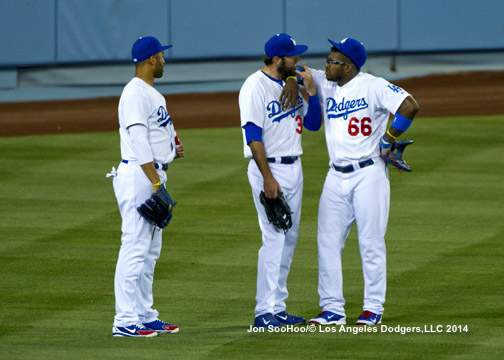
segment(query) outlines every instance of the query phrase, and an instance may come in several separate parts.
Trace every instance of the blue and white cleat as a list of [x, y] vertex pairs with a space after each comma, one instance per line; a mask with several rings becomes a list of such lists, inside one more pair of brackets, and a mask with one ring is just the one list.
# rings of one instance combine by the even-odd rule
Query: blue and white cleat
[[145, 326], [140, 323], [136, 324], [125, 327], [113, 326], [112, 332], [114, 337], [153, 337], [158, 335], [156, 331], [145, 327]]
[[357, 325], [376, 325], [381, 323], [382, 314], [378, 314], [368, 311], [364, 311], [360, 316], [358, 320], [357, 321]]
[[296, 316], [289, 314], [285, 311], [284, 311], [274, 315], [275, 319], [280, 322], [284, 325], [293, 325], [304, 324], [307, 322], [304, 318]]
[[316, 317], [311, 319], [310, 319], [309, 323], [320, 325], [345, 325], [346, 323], [346, 316], [344, 315], [337, 314], [333, 312], [329, 311], [325, 311], [321, 313]]
[[254, 323], [254, 327], [265, 328], [266, 328], [270, 326], [277, 327], [283, 326], [284, 324], [277, 320], [273, 314], [269, 313], [265, 313], [267, 314], [260, 315], [255, 318]]
[[154, 330], [159, 333], [175, 333], [179, 332], [179, 330], [178, 326], [170, 324], [168, 324], [158, 319], [148, 323], [144, 323], [143, 325], [148, 328]]

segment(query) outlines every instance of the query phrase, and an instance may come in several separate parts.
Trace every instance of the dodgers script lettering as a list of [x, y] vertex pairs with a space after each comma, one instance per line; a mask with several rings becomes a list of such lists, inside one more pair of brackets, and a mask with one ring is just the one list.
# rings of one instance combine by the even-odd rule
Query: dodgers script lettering
[[346, 121], [348, 118], [348, 114], [364, 109], [368, 108], [369, 105], [364, 97], [360, 99], [352, 100], [345, 100], [345, 97], [338, 103], [334, 98], [328, 97], [326, 101], [328, 117], [329, 119], [343, 117]]

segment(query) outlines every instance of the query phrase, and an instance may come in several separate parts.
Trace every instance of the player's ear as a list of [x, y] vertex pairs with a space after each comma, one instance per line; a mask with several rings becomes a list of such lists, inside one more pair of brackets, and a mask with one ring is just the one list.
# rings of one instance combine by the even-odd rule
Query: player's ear
[[273, 63], [278, 66], [279, 65], [281, 65], [282, 61], [282, 57], [275, 56], [274, 58], [273, 56]]

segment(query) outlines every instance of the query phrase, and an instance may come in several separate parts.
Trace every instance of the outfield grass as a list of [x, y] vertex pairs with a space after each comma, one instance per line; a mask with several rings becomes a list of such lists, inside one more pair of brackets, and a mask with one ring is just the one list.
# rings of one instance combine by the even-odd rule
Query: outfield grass
[[[165, 231], [163, 252], [157, 266], [154, 287], [155, 305], [164, 320], [180, 325], [181, 333], [148, 339], [120, 339], [111, 337], [114, 308], [113, 278], [120, 242], [120, 218], [110, 180], [104, 174], [119, 162], [119, 138], [117, 133], [107, 133], [8, 138], [0, 138], [1, 169], [0, 174], [0, 272], [0, 359], [151, 359], [160, 358], [203, 359], [245, 358], [432, 359], [498, 359], [504, 353], [501, 314], [504, 303], [503, 278], [504, 116], [417, 119], [408, 133], [416, 142], [406, 153], [414, 172], [405, 175], [391, 171], [392, 203], [387, 237], [388, 259], [388, 290], [383, 323], [390, 327], [443, 328], [443, 332], [401, 333], [379, 331], [375, 333], [270, 333], [254, 334], [246, 332], [253, 320], [257, 252], [260, 246], [260, 233], [246, 175], [247, 161], [243, 159], [240, 128], [178, 131], [186, 146], [186, 158], [174, 162], [168, 173], [170, 193], [178, 203], [173, 221]], [[305, 133], [303, 138], [304, 198], [300, 236], [289, 279], [288, 311], [308, 318], [318, 314], [316, 225], [318, 202], [328, 165], [324, 133]], [[363, 283], [355, 228], [350, 234], [343, 257], [347, 319], [352, 325], [362, 310]], [[448, 325], [467, 326], [468, 332], [447, 333]]]

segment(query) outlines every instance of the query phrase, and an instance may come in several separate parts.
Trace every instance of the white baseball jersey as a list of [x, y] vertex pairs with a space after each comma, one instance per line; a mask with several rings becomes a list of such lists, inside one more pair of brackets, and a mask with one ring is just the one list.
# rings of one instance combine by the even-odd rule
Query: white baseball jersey
[[[301, 210], [303, 186], [303, 179], [301, 159], [297, 159], [293, 164], [286, 164], [268, 163], [269, 167], [274, 177], [279, 184], [292, 211], [292, 226], [286, 234], [273, 226], [267, 218], [264, 207], [261, 203], [259, 197], [264, 188], [264, 180], [262, 174], [254, 160], [250, 160], [247, 172], [262, 234], [262, 245], [258, 255], [258, 266], [255, 316], [271, 313], [276, 314], [286, 310], [286, 301], [288, 297], [287, 280], [297, 241]], [[267, 157], [298, 156], [302, 154], [301, 139], [303, 119], [306, 114], [308, 105], [300, 95], [298, 105], [292, 110], [282, 111], [279, 99], [285, 82], [272, 78], [260, 70], [247, 77], [240, 91], [239, 100], [242, 126], [250, 122], [262, 128], [262, 139]], [[242, 127], [245, 158], [252, 158], [252, 152], [246, 142], [245, 132]]]
[[[241, 125], [243, 126], [250, 122], [262, 128], [262, 139], [267, 157], [298, 156], [302, 154], [301, 137], [303, 126], [303, 119], [307, 111], [307, 105], [300, 94], [299, 101], [296, 107], [291, 110], [283, 111], [279, 101], [283, 86], [283, 81], [274, 79], [261, 70], [259, 70], [248, 77], [242, 86], [239, 96], [239, 102], [241, 117]], [[252, 158], [252, 152], [246, 142], [245, 132], [242, 127], [244, 146], [244, 156], [247, 158]]]
[[176, 148], [175, 139], [176, 133], [170, 116], [166, 108], [166, 102], [164, 97], [154, 88], [138, 77], [134, 77], [125, 87], [120, 98], [118, 110], [120, 130], [121, 154], [123, 160], [136, 160], [130, 139], [127, 133], [127, 128], [132, 125], [137, 124], [144, 124], [148, 129], [148, 138], [154, 158], [153, 161], [162, 164], [172, 162], [176, 154], [175, 150]]
[[345, 165], [353, 161], [374, 158], [379, 156], [379, 139], [385, 133], [390, 113], [394, 114], [405, 99], [409, 94], [401, 88], [393, 85], [384, 79], [361, 72], [348, 83], [341, 87], [335, 82], [327, 80], [324, 71], [310, 69], [317, 87], [323, 111], [327, 145], [331, 164], [340, 165]]
[[[324, 71], [312, 70], [313, 77], [317, 86], [324, 114], [326, 140], [331, 164], [342, 166], [353, 165], [353, 170], [345, 173], [331, 167], [328, 172], [319, 204], [317, 240], [319, 251], [319, 284], [320, 306], [323, 311], [329, 311], [345, 316], [341, 254], [348, 234], [354, 222], [356, 223], [364, 277], [364, 299], [363, 310], [379, 314], [383, 314], [386, 288], [386, 263], [385, 236], [389, 214], [390, 186], [386, 165], [379, 157], [379, 139], [385, 133], [390, 113], [395, 113], [409, 93], [381, 78], [360, 72], [348, 83], [340, 87], [336, 82], [328, 81]], [[359, 161], [373, 159], [373, 164], [361, 168]]]

